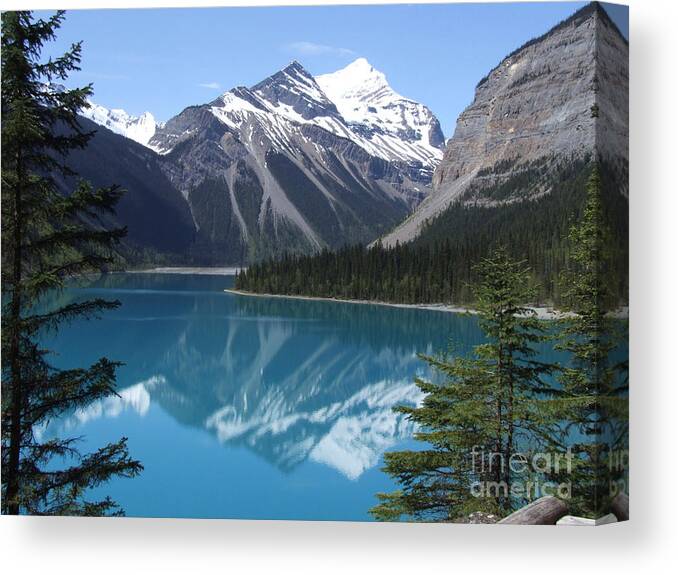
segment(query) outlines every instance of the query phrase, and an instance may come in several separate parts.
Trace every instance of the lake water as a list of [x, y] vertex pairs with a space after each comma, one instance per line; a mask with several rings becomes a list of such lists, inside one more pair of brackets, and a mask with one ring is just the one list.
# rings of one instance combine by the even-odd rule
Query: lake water
[[79, 322], [61, 331], [47, 346], [57, 352], [51, 362], [60, 367], [84, 366], [103, 356], [125, 362], [118, 375], [119, 398], [111, 398], [70, 415], [41, 433], [82, 436], [85, 451], [128, 436], [131, 455], [142, 462], [146, 470], [135, 479], [113, 479], [96, 494], [110, 494], [130, 516], [339, 520], [371, 520], [367, 510], [376, 503], [375, 493], [394, 489], [395, 485], [380, 469], [384, 451], [416, 446], [410, 422], [392, 412], [393, 405], [417, 402], [421, 397], [412, 379], [431, 375], [417, 353], [433, 353], [453, 346], [456, 353], [466, 353], [483, 340], [475, 318], [460, 314], [369, 305], [240, 296], [222, 291], [233, 284], [233, 277], [166, 274], [115, 274], [64, 292], [62, 299], [101, 297], [119, 300], [123, 305], [98, 321]]

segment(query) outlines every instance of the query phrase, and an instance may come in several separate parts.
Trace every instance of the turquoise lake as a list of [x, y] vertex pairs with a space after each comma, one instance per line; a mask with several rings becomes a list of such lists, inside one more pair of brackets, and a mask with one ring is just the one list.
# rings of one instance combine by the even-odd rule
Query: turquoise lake
[[394, 489], [394, 483], [380, 470], [384, 451], [415, 447], [412, 424], [391, 410], [395, 405], [419, 402], [420, 394], [413, 381], [415, 376], [430, 377], [426, 365], [417, 355], [451, 349], [464, 355], [483, 339], [474, 316], [385, 306], [243, 296], [223, 292], [234, 280], [227, 276], [163, 274], [114, 274], [65, 291], [61, 300], [101, 297], [120, 300], [121, 307], [97, 321], [77, 322], [46, 343], [56, 352], [51, 361], [58, 367], [85, 366], [103, 355], [125, 363], [118, 375], [119, 398], [113, 397], [76, 412], [40, 431], [41, 435], [83, 436], [82, 449], [87, 451], [123, 436], [128, 437], [130, 453], [146, 467], [137, 479], [114, 479], [98, 490], [97, 495], [110, 495], [131, 516], [276, 519], [371, 520], [367, 510], [376, 503], [375, 493]]

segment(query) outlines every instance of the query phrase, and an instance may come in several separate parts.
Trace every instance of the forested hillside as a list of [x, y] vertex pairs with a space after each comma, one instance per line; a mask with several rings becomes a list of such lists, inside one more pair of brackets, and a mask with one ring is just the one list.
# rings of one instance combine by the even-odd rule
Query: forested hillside
[[[526, 260], [533, 271], [532, 281], [538, 288], [540, 302], [559, 302], [559, 277], [567, 265], [569, 254], [568, 231], [579, 220], [584, 203], [586, 182], [591, 172], [592, 162], [579, 161], [563, 165], [551, 179], [551, 192], [534, 200], [492, 207], [461, 205], [452, 205], [437, 218], [429, 222], [419, 238], [411, 244], [399, 244], [392, 248], [348, 246], [334, 252], [325, 251], [315, 256], [286, 255], [282, 259], [255, 264], [237, 278], [236, 289], [263, 293], [301, 295], [350, 299], [366, 299], [402, 303], [468, 303], [471, 299], [471, 286], [476, 279], [471, 268], [495, 246], [504, 245], [513, 257]], [[618, 190], [619, 175], [603, 163], [600, 167], [607, 229], [609, 228], [611, 269], [603, 270], [616, 297], [621, 303], [628, 300], [628, 199]], [[501, 185], [520, 187], [533, 176], [524, 173], [524, 178]]]

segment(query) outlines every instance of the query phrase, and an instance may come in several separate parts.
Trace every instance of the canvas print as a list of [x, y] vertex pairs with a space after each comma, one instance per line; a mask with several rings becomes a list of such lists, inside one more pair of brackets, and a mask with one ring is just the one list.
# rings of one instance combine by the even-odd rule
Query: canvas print
[[599, 526], [629, 519], [628, 446], [628, 8], [608, 3], [509, 3], [36, 11], [2, 12], [2, 514], [247, 519], [385, 521]]

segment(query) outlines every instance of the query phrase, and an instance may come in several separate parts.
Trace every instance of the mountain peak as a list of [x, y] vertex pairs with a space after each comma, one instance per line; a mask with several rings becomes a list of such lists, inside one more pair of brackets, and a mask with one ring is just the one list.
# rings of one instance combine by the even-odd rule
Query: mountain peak
[[376, 71], [366, 58], [360, 57], [355, 60], [346, 66], [343, 70], [349, 69], [358, 71], [369, 72], [367, 73]]
[[383, 72], [376, 68], [364, 57], [360, 57], [352, 62], [343, 69], [352, 69], [357, 71], [361, 71], [365, 74], [381, 76], [385, 78], [385, 76]]
[[304, 86], [318, 89], [314, 77], [304, 67], [301, 63], [296, 60], [292, 60], [288, 65], [263, 80], [252, 87], [251, 90], [256, 92], [271, 86], [281, 86], [299, 83]]
[[298, 60], [294, 59], [288, 65], [284, 67], [281, 71], [282, 72], [293, 75], [299, 75], [306, 76], [310, 77], [311, 75]]
[[335, 106], [325, 95], [312, 75], [297, 61], [294, 60], [284, 68], [252, 87], [250, 91], [277, 109], [290, 109], [301, 117], [306, 120], [319, 116], [332, 116], [337, 114]]
[[391, 94], [395, 94], [388, 84], [385, 74], [374, 68], [364, 57], [357, 59], [345, 67], [333, 73], [317, 76], [316, 80], [331, 99], [348, 97], [365, 101], [376, 98], [387, 91]]
[[145, 112], [138, 117], [128, 114], [125, 110], [117, 108], [109, 109], [88, 100], [88, 105], [79, 111], [80, 115], [89, 119], [98, 124], [107, 128], [115, 133], [122, 135], [148, 147], [148, 143], [155, 133], [157, 128], [157, 123], [153, 115], [149, 112]]
[[532, 46], [536, 45], [561, 32], [569, 27], [574, 28], [584, 29], [588, 28], [589, 33], [592, 37], [596, 33], [591, 21], [595, 18], [601, 20], [614, 30], [617, 35], [624, 43], [628, 45], [628, 41], [611, 18], [607, 11], [600, 2], [594, 1], [587, 4], [563, 20], [541, 35], [533, 38], [511, 52], [494, 68], [484, 77], [480, 81], [477, 86], [481, 86], [487, 79], [489, 75], [503, 64], [509, 61], [524, 50]]
[[387, 82], [385, 74], [373, 67], [366, 59], [361, 57], [336, 72], [315, 77], [323, 91], [336, 106], [341, 116], [354, 126], [361, 126], [361, 131], [377, 147], [390, 150], [399, 148], [404, 140], [412, 145], [413, 157], [427, 165], [435, 165], [441, 157], [444, 138], [438, 121], [428, 108], [395, 92]]

